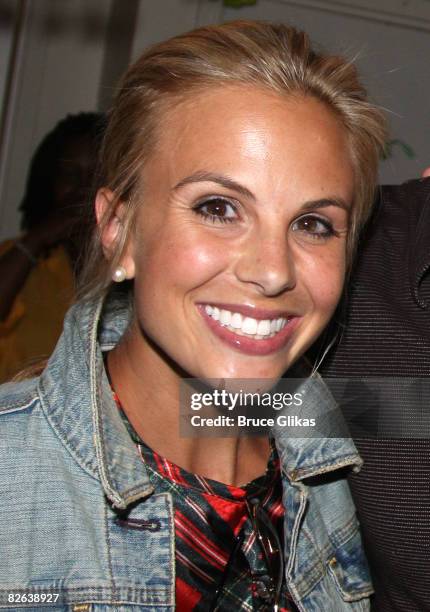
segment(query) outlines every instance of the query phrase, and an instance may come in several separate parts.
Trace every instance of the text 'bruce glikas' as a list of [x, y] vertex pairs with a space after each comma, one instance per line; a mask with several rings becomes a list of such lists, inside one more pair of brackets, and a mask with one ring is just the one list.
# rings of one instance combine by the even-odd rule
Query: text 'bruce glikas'
[[282, 427], [314, 427], [316, 423], [315, 418], [301, 418], [296, 415], [281, 415], [276, 416], [276, 419], [269, 417], [247, 417], [243, 415], [239, 415], [235, 417], [222, 415], [214, 417], [203, 417], [199, 415], [193, 415], [190, 420], [192, 427], [234, 427], [261, 428], [274, 427], [276, 425]]

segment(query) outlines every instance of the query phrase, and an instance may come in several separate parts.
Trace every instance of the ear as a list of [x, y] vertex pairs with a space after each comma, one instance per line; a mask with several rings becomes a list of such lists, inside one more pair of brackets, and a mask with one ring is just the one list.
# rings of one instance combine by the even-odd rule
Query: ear
[[[104, 254], [107, 260], [114, 260], [118, 247], [123, 237], [122, 235], [125, 230], [124, 223], [126, 209], [126, 205], [121, 201], [115, 202], [115, 196], [113, 192], [106, 188], [102, 188], [97, 191], [95, 202], [95, 212], [97, 223], [101, 231], [101, 241]], [[128, 236], [124, 249], [118, 262], [126, 271], [126, 279], [134, 278], [135, 272], [135, 264], [133, 254], [133, 241]]]

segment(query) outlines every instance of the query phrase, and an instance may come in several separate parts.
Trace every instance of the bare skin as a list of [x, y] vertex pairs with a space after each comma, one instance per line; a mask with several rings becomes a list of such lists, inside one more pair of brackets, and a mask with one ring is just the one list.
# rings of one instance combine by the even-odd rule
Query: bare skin
[[[163, 124], [156, 151], [143, 170], [145, 197], [121, 262], [129, 278], [134, 278], [134, 315], [129, 329], [109, 356], [108, 364], [114, 387], [134, 428], [151, 448], [187, 470], [233, 485], [240, 485], [264, 473], [268, 456], [268, 440], [259, 438], [180, 438], [178, 426], [179, 383], [184, 375], [200, 378], [278, 378], [308, 348], [329, 321], [341, 293], [344, 279], [348, 210], [353, 199], [354, 177], [345, 133], [335, 117], [320, 103], [310, 98], [298, 100], [283, 98], [255, 88], [230, 87], [211, 90], [170, 111]], [[248, 308], [253, 312], [284, 312], [294, 324], [286, 342], [265, 354], [249, 353], [224, 340], [202, 314], [205, 304], [227, 303]], [[107, 258], [112, 253], [123, 213], [120, 205], [102, 237]], [[96, 199], [97, 215], [100, 219], [113, 194], [102, 188]], [[218, 175], [230, 178], [234, 182], [219, 184]]]
[[[119, 345], [117, 350], [111, 351], [108, 356], [108, 367], [116, 391], [121, 399], [121, 403], [134, 429], [147, 444], [161, 455], [190, 471], [225, 483], [243, 485], [264, 473], [266, 468], [269, 451], [269, 443], [267, 438], [223, 438], [185, 439], [180, 436], [178, 409], [179, 396], [177, 379], [165, 383], [157, 391], [157, 402], [154, 401], [154, 385], [150, 379], [152, 368], [147, 370], [149, 376], [145, 376], [145, 368], [135, 370], [135, 356], [130, 352], [134, 348], [126, 340]], [[126, 380], [122, 379], [125, 369], [128, 373]], [[252, 461], [244, 461], [243, 457], [252, 457]], [[169, 407], [160, 412], [160, 406]]]

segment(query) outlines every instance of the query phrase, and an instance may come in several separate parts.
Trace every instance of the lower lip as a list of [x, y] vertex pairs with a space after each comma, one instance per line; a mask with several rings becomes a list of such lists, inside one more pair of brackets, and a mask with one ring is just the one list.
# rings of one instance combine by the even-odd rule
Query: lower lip
[[242, 353], [250, 355], [268, 355], [276, 352], [284, 348], [289, 341], [300, 320], [300, 317], [294, 317], [290, 319], [286, 326], [272, 337], [259, 340], [237, 334], [222, 326], [210, 316], [207, 314], [203, 305], [199, 305], [198, 307], [205, 321], [214, 334], [224, 342]]

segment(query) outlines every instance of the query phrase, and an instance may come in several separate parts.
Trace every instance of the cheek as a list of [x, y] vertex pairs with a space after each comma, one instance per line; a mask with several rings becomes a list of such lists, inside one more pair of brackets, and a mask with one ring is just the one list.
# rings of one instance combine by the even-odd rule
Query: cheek
[[222, 249], [218, 241], [198, 238], [179, 231], [174, 237], [166, 237], [160, 236], [157, 241], [138, 249], [136, 260], [136, 271], [135, 286], [137, 291], [147, 293], [162, 295], [165, 300], [173, 299], [180, 295], [185, 296], [187, 292], [199, 287], [218, 275], [227, 266], [226, 255], [226, 249]]
[[339, 248], [323, 254], [319, 257], [312, 260], [307, 267], [306, 278], [307, 289], [314, 305], [315, 310], [323, 317], [327, 319], [331, 316], [335, 309], [342, 293], [345, 277], [345, 250]]

